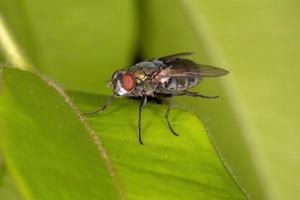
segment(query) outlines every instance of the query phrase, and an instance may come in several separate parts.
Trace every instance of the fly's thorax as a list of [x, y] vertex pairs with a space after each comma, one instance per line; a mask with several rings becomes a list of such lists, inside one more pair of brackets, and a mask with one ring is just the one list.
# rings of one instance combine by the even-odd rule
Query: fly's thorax
[[134, 74], [134, 75], [136, 82], [135, 93], [140, 94], [143, 92], [149, 95], [155, 90], [155, 83], [149, 74], [146, 74], [145, 71], [141, 70], [137, 70]]
[[145, 81], [146, 77], [146, 72], [145, 74], [144, 70], [140, 69], [138, 69], [132, 74], [134, 74], [134, 78], [135, 78], [137, 84], [140, 85]]
[[155, 91], [156, 85], [156, 83], [153, 77], [155, 77], [153, 75], [159, 70], [159, 66], [156, 65], [152, 62], [142, 62], [133, 66], [128, 70], [131, 71], [134, 76], [136, 83], [136, 85], [134, 93], [136, 94], [147, 93], [145, 94], [150, 95]]

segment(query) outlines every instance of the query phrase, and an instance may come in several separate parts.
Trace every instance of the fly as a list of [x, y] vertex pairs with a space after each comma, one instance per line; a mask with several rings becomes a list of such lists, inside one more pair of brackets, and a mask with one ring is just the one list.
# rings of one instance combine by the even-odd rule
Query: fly
[[95, 111], [83, 114], [83, 115], [87, 116], [96, 114], [106, 109], [111, 102], [114, 96], [138, 97], [142, 99], [139, 106], [138, 124], [139, 138], [140, 144], [143, 144], [141, 130], [142, 111], [147, 102], [147, 98], [152, 97], [156, 98], [163, 97], [170, 98], [165, 115], [165, 119], [169, 128], [173, 135], [178, 136], [172, 127], [169, 120], [169, 113], [172, 106], [173, 98], [175, 96], [184, 96], [199, 97], [211, 99], [219, 98], [216, 96], [207, 96], [194, 92], [189, 91], [189, 89], [194, 87], [204, 78], [224, 76], [229, 73], [227, 70], [207, 65], [198, 64], [191, 60], [182, 57], [191, 55], [193, 53], [185, 52], [148, 60], [137, 63], [125, 70], [118, 70], [113, 73], [111, 81], [109, 85], [113, 88], [113, 95], [99, 108]]

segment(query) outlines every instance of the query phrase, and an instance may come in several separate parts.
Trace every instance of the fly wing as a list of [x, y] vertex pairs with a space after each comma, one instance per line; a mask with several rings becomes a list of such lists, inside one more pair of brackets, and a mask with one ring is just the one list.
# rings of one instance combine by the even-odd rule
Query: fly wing
[[207, 65], [197, 64], [198, 66], [199, 72], [202, 78], [203, 77], [218, 77], [223, 76], [229, 73], [230, 72], [226, 70], [221, 68], [210, 66]]
[[181, 58], [182, 55], [186, 56], [192, 54], [190, 53], [179, 53], [181, 54], [176, 54], [169, 56], [159, 58], [159, 60], [163, 61], [166, 66], [167, 66], [165, 70], [169, 70], [168, 71], [169, 76], [181, 77], [185, 76], [190, 77], [202, 78], [211, 77], [216, 77], [223, 76], [229, 73], [227, 70], [221, 68], [200, 64], [198, 64], [191, 60], [183, 58]]
[[201, 76], [199, 68], [197, 64], [191, 60], [180, 58], [175, 58], [171, 60], [169, 59], [165, 60], [164, 64], [167, 66], [166, 69], [169, 73], [167, 74], [171, 77], [183, 77], [200, 78]]

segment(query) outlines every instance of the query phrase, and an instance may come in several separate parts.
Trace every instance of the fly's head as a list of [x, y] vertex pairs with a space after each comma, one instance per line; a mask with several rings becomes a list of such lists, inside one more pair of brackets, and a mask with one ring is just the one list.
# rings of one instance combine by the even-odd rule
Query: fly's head
[[133, 74], [130, 73], [126, 71], [121, 70], [117, 70], [119, 71], [114, 72], [110, 84], [113, 88], [113, 91], [116, 96], [131, 96], [131, 92], [135, 89], [136, 82], [134, 78]]

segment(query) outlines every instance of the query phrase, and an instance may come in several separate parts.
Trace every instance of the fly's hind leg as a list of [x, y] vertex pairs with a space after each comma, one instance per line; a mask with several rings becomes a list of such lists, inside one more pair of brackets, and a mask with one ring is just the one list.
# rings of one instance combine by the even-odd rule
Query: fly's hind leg
[[185, 90], [183, 91], [183, 95], [195, 97], [198, 97], [210, 99], [216, 99], [220, 97], [218, 96], [208, 96], [200, 94], [195, 92], [192, 92]]
[[101, 112], [106, 109], [111, 102], [114, 96], [113, 95], [110, 97], [109, 98], [101, 107], [94, 111], [86, 113], [83, 113], [82, 116], [88, 116], [96, 114], [100, 112]]
[[170, 100], [168, 104], [167, 110], [165, 114], [165, 118], [167, 122], [169, 128], [172, 133], [176, 136], [178, 136], [178, 135], [171, 126], [170, 122], [169, 121], [169, 113], [172, 105], [173, 99], [173, 94], [170, 98]]

